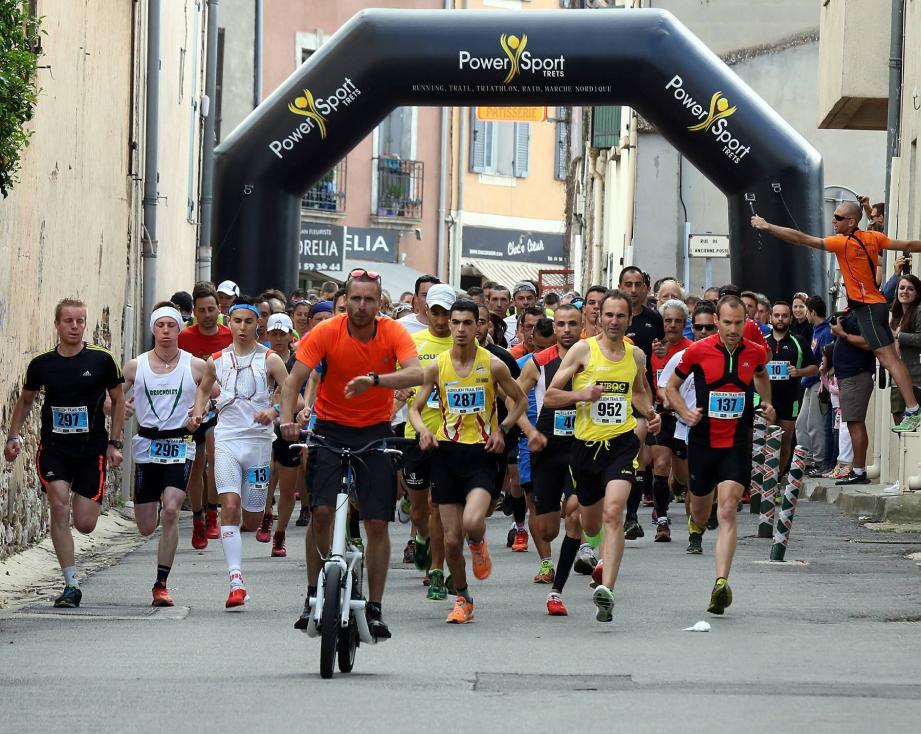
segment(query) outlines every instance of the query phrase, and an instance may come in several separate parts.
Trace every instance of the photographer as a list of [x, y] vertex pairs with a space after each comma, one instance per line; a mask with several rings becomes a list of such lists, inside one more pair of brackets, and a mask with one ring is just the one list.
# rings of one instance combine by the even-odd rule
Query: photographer
[[[890, 324], [896, 340], [896, 348], [902, 361], [906, 366], [912, 382], [912, 389], [916, 397], [921, 397], [921, 358], [921, 310], [918, 306], [921, 301], [921, 280], [909, 273], [899, 277], [895, 294], [896, 298], [891, 310]], [[901, 393], [897, 390], [892, 390], [890, 394], [891, 410], [896, 424], [900, 423], [905, 406]]]

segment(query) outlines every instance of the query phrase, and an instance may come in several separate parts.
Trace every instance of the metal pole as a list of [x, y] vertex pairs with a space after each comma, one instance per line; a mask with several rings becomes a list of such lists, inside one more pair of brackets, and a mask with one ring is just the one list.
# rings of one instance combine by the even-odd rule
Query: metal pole
[[713, 260], [711, 257], [707, 257], [705, 261], [705, 290], [711, 288], [713, 285]]
[[904, 27], [904, 0], [892, 0], [891, 9], [890, 53], [889, 64], [889, 87], [887, 117], [887, 152], [885, 190], [886, 230], [895, 232], [889, 228], [891, 188], [891, 174], [892, 160], [899, 152], [900, 125]]
[[202, 136], [202, 147], [199, 237], [196, 261], [198, 280], [210, 280], [212, 252], [211, 241], [213, 197], [215, 132], [215, 125], [217, 113], [215, 102], [217, 67], [217, 40], [218, 36], [219, 0], [207, 0], [206, 70], [205, 95], [209, 103], [201, 108], [204, 121]]
[[263, 5], [263, 0], [255, 0], [254, 31], [254, 65], [253, 88], [253, 108], [257, 107], [262, 102], [263, 72], [263, 46], [264, 42]]
[[758, 514], [760, 510], [760, 501], [764, 476], [765, 444], [767, 423], [762, 413], [758, 412], [755, 416], [753, 434], [753, 447], [752, 478], [750, 492], [750, 514]]
[[773, 535], [775, 508], [775, 495], [779, 469], [779, 460], [783, 429], [779, 426], [770, 425], [767, 429], [765, 460], [766, 471], [761, 493], [760, 514], [758, 537], [770, 539]]
[[[145, 122], [145, 160], [144, 173], [142, 265], [143, 291], [143, 310], [141, 322], [146, 323], [152, 311], [153, 304], [157, 302], [157, 253], [158, 247], [157, 228], [158, 177], [159, 117], [160, 61], [160, 27], [161, 5], [160, 0], [148, 0], [146, 76]], [[143, 344], [151, 344], [151, 335], [143, 337]]]
[[804, 446], [797, 446], [794, 450], [789, 480], [784, 490], [782, 506], [778, 515], [770, 556], [771, 561], [783, 561], [793, 523], [794, 516], [799, 494], [802, 486], [807, 450]]

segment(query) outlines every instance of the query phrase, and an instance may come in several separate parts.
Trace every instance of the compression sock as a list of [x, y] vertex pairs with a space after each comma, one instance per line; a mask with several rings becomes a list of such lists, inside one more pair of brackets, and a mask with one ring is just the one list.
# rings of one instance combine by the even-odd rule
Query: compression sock
[[553, 590], [561, 593], [563, 590], [571, 570], [580, 545], [580, 539], [565, 535], [560, 548], [553, 586]]
[[525, 523], [527, 508], [527, 503], [524, 494], [519, 497], [512, 497], [511, 503], [513, 510], [513, 515], [516, 525], [519, 529], [523, 528]]
[[157, 568], [157, 572], [156, 583], [161, 585], [166, 586], [167, 580], [172, 566], [158, 564]]
[[603, 526], [597, 535], [589, 535], [583, 532], [583, 536], [586, 542], [590, 545], [592, 549], [597, 549], [601, 542], [604, 536], [604, 531]]
[[456, 589], [457, 595], [462, 597], [469, 603], [473, 604], [473, 598], [469, 591], [469, 586], [464, 586], [466, 587]]
[[231, 585], [233, 588], [235, 580], [237, 586], [242, 585], [241, 565], [242, 553], [242, 539], [240, 533], [240, 526], [221, 526], [221, 536], [223, 549], [229, 573], [231, 577]]
[[688, 527], [689, 533], [694, 534], [698, 534], [703, 535], [707, 527], [702, 527], [698, 525], [691, 516], [688, 516]]
[[632, 484], [626, 507], [626, 520], [637, 520], [638, 510], [647, 488], [645, 481], [645, 470], [636, 473], [636, 479]]
[[65, 586], [70, 586], [79, 588], [79, 585], [77, 577], [76, 566], [72, 565], [67, 567], [62, 568], [65, 582]]
[[668, 477], [655, 475], [653, 481], [652, 488], [657, 516], [661, 518], [667, 517], [671, 496], [668, 484]]

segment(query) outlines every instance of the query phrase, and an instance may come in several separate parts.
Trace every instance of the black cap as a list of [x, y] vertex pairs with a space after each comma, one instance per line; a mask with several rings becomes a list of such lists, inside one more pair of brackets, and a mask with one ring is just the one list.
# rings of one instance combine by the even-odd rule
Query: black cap
[[722, 298], [725, 296], [734, 296], [739, 297], [741, 294], [741, 289], [735, 285], [731, 284], [727, 284], [720, 287], [718, 293], [719, 297]]

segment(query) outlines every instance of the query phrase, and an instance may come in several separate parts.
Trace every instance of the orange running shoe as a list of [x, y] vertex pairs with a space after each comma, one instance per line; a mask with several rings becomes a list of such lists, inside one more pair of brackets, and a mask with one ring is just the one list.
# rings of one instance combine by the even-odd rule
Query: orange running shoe
[[174, 606], [174, 602], [167, 590], [166, 586], [159, 583], [156, 583], [152, 588], [153, 601], [151, 605], [155, 607], [170, 607]]
[[206, 525], [205, 520], [193, 520], [193, 533], [191, 542], [193, 549], [200, 550], [207, 548], [208, 544], [208, 538], [206, 534]]
[[218, 522], [218, 514], [216, 510], [208, 510], [205, 514], [205, 530], [207, 539], [220, 539], [220, 528]]
[[547, 598], [547, 611], [550, 616], [568, 616], [568, 612], [559, 593], [551, 592]]
[[511, 548], [512, 552], [527, 552], [528, 548], [528, 542], [529, 536], [527, 530], [521, 528], [516, 531]]
[[243, 606], [248, 599], [248, 595], [243, 587], [236, 587], [231, 590], [225, 604], [225, 608], [229, 609]]
[[472, 601], [468, 602], [464, 597], [458, 596], [452, 609], [446, 620], [448, 624], [464, 624], [472, 620], [474, 615], [474, 605]]
[[603, 565], [603, 559], [599, 559], [599, 560], [592, 572], [593, 587], [602, 583]]
[[484, 580], [489, 577], [492, 567], [491, 558], [489, 554], [486, 540], [485, 539], [475, 544], [470, 542], [469, 547], [472, 559], [473, 573], [478, 580]]

